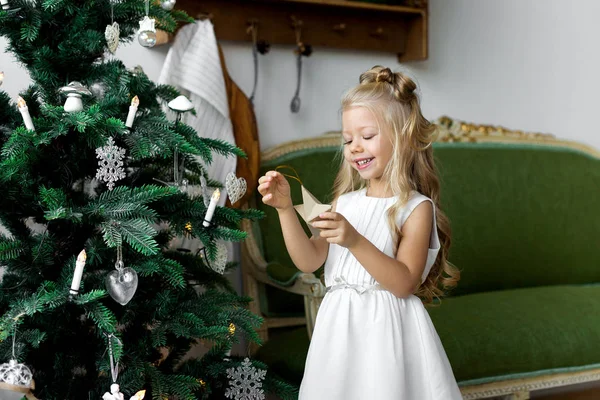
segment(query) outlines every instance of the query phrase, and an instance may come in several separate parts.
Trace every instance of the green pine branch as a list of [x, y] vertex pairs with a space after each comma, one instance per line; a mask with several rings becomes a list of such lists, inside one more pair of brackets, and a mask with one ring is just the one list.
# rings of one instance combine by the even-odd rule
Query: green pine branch
[[0, 237], [0, 261], [6, 261], [18, 258], [23, 251], [22, 244], [20, 241], [16, 240], [5, 239]]

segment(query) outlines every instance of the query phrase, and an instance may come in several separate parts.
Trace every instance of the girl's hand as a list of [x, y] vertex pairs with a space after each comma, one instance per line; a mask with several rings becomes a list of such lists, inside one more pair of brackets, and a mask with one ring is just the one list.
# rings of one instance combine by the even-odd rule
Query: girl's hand
[[262, 200], [264, 204], [266, 204], [275, 208], [279, 211], [282, 211], [292, 207], [292, 203], [289, 184], [286, 179], [281, 173], [274, 171], [269, 171], [257, 181], [259, 184], [258, 189], [259, 193], [263, 196]]
[[326, 242], [337, 244], [343, 247], [349, 248], [353, 246], [357, 243], [361, 236], [355, 229], [346, 219], [344, 216], [336, 212], [326, 212], [319, 215], [320, 219], [313, 222], [312, 226], [321, 230], [320, 235], [328, 241]]

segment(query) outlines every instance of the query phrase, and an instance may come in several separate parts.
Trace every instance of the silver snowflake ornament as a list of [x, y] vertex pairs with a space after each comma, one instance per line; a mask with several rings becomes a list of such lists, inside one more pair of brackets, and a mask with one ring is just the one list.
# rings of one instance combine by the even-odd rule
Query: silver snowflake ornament
[[262, 381], [265, 377], [267, 371], [258, 369], [252, 366], [249, 358], [245, 358], [244, 362], [239, 367], [227, 369], [227, 375], [230, 380], [229, 382], [230, 386], [226, 391], [225, 396], [228, 398], [238, 400], [264, 400], [265, 398], [264, 392], [262, 388]]
[[123, 168], [123, 160], [126, 150], [115, 145], [113, 138], [111, 136], [107, 143], [107, 145], [96, 149], [97, 158], [99, 159], [99, 167], [96, 175], [96, 179], [106, 182], [109, 190], [114, 189], [114, 182], [119, 180], [125, 178], [126, 174]]

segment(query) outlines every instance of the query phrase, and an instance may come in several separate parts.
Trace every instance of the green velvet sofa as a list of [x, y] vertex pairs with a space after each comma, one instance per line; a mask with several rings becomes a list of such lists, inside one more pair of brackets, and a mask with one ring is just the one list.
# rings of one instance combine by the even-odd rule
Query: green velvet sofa
[[[444, 117], [437, 121], [439, 135], [434, 151], [442, 183], [442, 206], [451, 221], [453, 240], [449, 260], [463, 271], [459, 286], [438, 305], [427, 308], [442, 341], [465, 399], [505, 396], [515, 399], [527, 399], [532, 391], [600, 379], [600, 152], [580, 144], [556, 140], [552, 136], [511, 131], [500, 127], [473, 125]], [[249, 234], [242, 248], [245, 293], [256, 299], [251, 304], [252, 310], [265, 318], [259, 334], [266, 341], [255, 354], [282, 376], [296, 383], [300, 383], [314, 320], [325, 290], [319, 274], [303, 274], [295, 268], [286, 252], [276, 212], [262, 204], [258, 193], [247, 206], [264, 210], [266, 218], [243, 226]], [[282, 164], [296, 168], [306, 188], [323, 202], [332, 200], [330, 192], [338, 163], [336, 156], [341, 141], [339, 133], [329, 133], [319, 137], [287, 143], [262, 153], [261, 174]], [[294, 204], [302, 203], [299, 184], [290, 179]]]

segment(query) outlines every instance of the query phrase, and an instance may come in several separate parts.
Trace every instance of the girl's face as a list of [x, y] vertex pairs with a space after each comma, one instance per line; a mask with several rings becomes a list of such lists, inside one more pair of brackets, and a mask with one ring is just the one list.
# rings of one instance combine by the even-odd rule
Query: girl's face
[[342, 119], [344, 146], [344, 155], [345, 159], [360, 175], [364, 179], [369, 180], [371, 184], [378, 182], [381, 178], [385, 168], [392, 156], [392, 144], [388, 135], [380, 132], [376, 119], [372, 112], [366, 108], [362, 107], [353, 107], [343, 112]]

